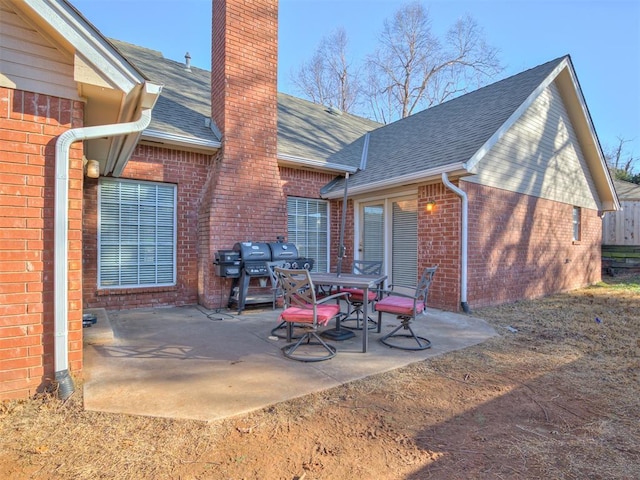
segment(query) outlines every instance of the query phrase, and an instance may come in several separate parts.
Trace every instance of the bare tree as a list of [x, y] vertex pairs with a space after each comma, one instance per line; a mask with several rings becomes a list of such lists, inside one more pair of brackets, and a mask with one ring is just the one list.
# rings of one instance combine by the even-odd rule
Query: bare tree
[[442, 102], [458, 94], [480, 86], [501, 71], [497, 50], [486, 43], [481, 29], [471, 17], [467, 16], [460, 19], [451, 27], [443, 42], [433, 34], [429, 14], [422, 4], [416, 2], [402, 6], [391, 19], [385, 21], [378, 49], [368, 60], [369, 80], [367, 91], [368, 101], [377, 119], [385, 123], [411, 114], [419, 108], [425, 108]]
[[628, 181], [635, 183], [640, 183], [640, 175], [634, 173], [634, 169], [636, 162], [640, 159], [635, 157], [631, 154], [626, 152], [625, 146], [630, 140], [621, 137], [617, 137], [619, 143], [614, 147], [609, 149], [608, 153], [605, 153], [605, 158], [612, 173], [615, 178]]
[[305, 96], [315, 103], [338, 108], [343, 111], [348, 112], [352, 111], [357, 102], [360, 88], [358, 74], [353, 64], [349, 61], [347, 53], [348, 41], [346, 32], [342, 27], [333, 32], [330, 36], [323, 38], [317, 50], [310, 61], [302, 65], [295, 75], [292, 75], [292, 81]]

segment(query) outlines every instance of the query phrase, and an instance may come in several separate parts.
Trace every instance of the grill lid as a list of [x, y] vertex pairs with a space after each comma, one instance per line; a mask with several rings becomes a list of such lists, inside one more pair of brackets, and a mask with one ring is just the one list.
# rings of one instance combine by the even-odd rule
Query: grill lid
[[265, 262], [271, 260], [271, 251], [268, 244], [263, 242], [239, 242], [234, 245], [233, 250], [240, 252], [240, 257], [243, 262], [252, 261], [261, 261]]
[[274, 243], [269, 243], [269, 245], [271, 252], [272, 261], [285, 260], [292, 260], [298, 258], [298, 251], [296, 245], [292, 243], [276, 242], [272, 242]]

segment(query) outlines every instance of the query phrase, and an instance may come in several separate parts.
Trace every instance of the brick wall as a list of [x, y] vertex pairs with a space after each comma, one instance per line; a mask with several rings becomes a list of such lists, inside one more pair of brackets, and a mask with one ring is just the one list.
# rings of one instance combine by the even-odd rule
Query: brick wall
[[[82, 126], [83, 104], [60, 98], [0, 88], [0, 227], [0, 398], [23, 398], [33, 394], [49, 382], [54, 373], [53, 339], [54, 333], [54, 293], [53, 289], [55, 144], [56, 137], [70, 128]], [[81, 269], [82, 247], [82, 143], [76, 143], [71, 147], [69, 181], [69, 291], [68, 295], [69, 347], [69, 366], [72, 373], [78, 375], [82, 369], [82, 273]]]
[[99, 289], [97, 285], [97, 257], [98, 179], [85, 179], [83, 232], [84, 242], [83, 268], [84, 276], [84, 308], [102, 307], [112, 309], [173, 305], [196, 304], [198, 299], [198, 210], [211, 160], [211, 155], [147, 146], [138, 146], [123, 173], [121, 178], [176, 184], [177, 188], [177, 285], [172, 287], [135, 288], [127, 289]]
[[286, 231], [286, 199], [282, 189], [277, 160], [277, 33], [278, 5], [276, 0], [229, 0], [213, 2], [212, 37], [211, 115], [222, 134], [222, 147], [209, 174], [198, 219], [200, 244], [199, 302], [210, 308], [223, 306], [229, 282], [215, 277], [212, 263], [217, 250], [230, 248], [238, 241], [274, 239]]
[[534, 298], [557, 292], [570, 290], [600, 281], [600, 266], [601, 220], [595, 211], [582, 209], [582, 240], [578, 243], [572, 242], [572, 205], [564, 204], [465, 182], [462, 187], [468, 193], [470, 205], [469, 232], [469, 303], [472, 308]]
[[[438, 269], [429, 293], [428, 305], [432, 307], [455, 311], [460, 308], [460, 257], [461, 201], [459, 197], [449, 190], [442, 183], [420, 186], [418, 193], [418, 273], [421, 274], [425, 268], [436, 265]], [[436, 201], [435, 210], [429, 212], [425, 209], [428, 201]]]

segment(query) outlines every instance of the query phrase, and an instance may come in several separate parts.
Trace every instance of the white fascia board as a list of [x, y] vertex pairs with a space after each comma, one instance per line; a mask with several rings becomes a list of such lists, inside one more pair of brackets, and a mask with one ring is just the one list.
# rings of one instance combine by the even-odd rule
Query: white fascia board
[[[359, 186], [348, 186], [349, 196], [354, 195], [374, 192], [379, 190], [403, 186], [409, 184], [422, 183], [435, 180], [440, 180], [442, 173], [446, 173], [450, 175], [466, 175], [469, 173], [466, 169], [464, 163], [460, 162], [415, 173], [372, 182]], [[341, 189], [321, 196], [325, 199], [337, 199], [342, 198], [344, 191]]]
[[299, 167], [308, 167], [329, 172], [350, 173], [355, 173], [359, 168], [345, 165], [321, 161], [285, 154], [278, 154], [277, 158], [285, 163], [289, 163]]
[[613, 211], [622, 209], [609, 169], [607, 165], [605, 156], [603, 152], [587, 105], [585, 100], [576, 74], [571, 62], [568, 62], [568, 72], [579, 102], [580, 107], [589, 130], [589, 132], [595, 146], [599, 160], [599, 166], [602, 170], [606, 179], [612, 197], [611, 201], [604, 201], [602, 210], [607, 211]]
[[109, 79], [119, 89], [126, 93], [130, 91], [137, 85], [142, 84], [146, 80], [145, 76], [126, 60], [101, 33], [72, 6], [64, 0], [21, 0], [70, 43], [83, 58]]
[[[107, 163], [108, 171], [118, 178], [121, 175], [138, 143], [141, 133], [139, 129], [121, 137], [115, 137]], [[127, 111], [127, 116], [131, 118], [140, 116], [142, 112], [148, 111], [150, 115], [162, 91], [162, 86], [151, 82], [145, 82], [142, 86], [136, 89], [136, 95], [128, 103], [132, 106], [131, 111]]]
[[156, 130], [146, 129], [141, 133], [141, 140], [146, 141], [181, 147], [210, 150], [214, 151], [221, 148], [221, 142], [190, 137], [162, 132]]
[[558, 65], [547, 77], [527, 98], [513, 113], [505, 122], [466, 163], [465, 167], [469, 172], [473, 172], [479, 161], [487, 154], [533, 103], [538, 97], [555, 79], [559, 75], [561, 71], [569, 66], [566, 57]]

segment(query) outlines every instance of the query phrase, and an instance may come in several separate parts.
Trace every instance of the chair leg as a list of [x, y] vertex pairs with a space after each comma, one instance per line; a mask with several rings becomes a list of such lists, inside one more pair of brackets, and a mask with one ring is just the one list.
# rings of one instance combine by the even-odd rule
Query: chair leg
[[299, 333], [294, 333], [292, 327], [291, 336], [289, 339], [288, 325], [286, 321], [282, 321], [279, 325], [272, 329], [270, 333], [273, 336], [284, 339], [287, 339], [287, 341], [291, 341], [292, 339], [296, 339], [300, 338], [301, 334]]
[[[326, 360], [333, 358], [336, 354], [336, 348], [322, 340], [314, 330], [310, 332], [306, 332], [297, 342], [285, 346], [281, 348], [285, 357], [295, 360], [305, 362], [314, 362]], [[321, 347], [320, 351], [326, 351], [326, 355], [315, 356], [310, 353], [297, 355], [295, 353], [300, 346], [303, 350], [306, 345]], [[306, 340], [306, 343], [302, 343]]]
[[[415, 351], [427, 349], [431, 347], [431, 343], [428, 339], [416, 335], [410, 325], [411, 317], [397, 317], [401, 320], [401, 324], [388, 334], [380, 338], [380, 342], [392, 348]], [[390, 340], [395, 337], [400, 337], [412, 339], [417, 343], [417, 346], [404, 345], [399, 343], [392, 343]], [[402, 329], [410, 331], [407, 333], [401, 334], [399, 333], [395, 333]]]
[[[363, 317], [362, 303], [356, 302], [351, 303], [347, 302], [349, 306], [349, 310], [346, 317], [342, 321], [342, 323], [347, 322], [356, 322], [355, 326], [344, 325], [344, 329], [345, 328], [352, 330], [362, 330], [364, 326], [360, 324], [361, 320], [361, 314]], [[369, 316], [366, 322], [369, 330], [374, 330], [377, 326], [377, 322], [370, 317]], [[364, 317], [362, 321], [363, 325], [365, 322]], [[355, 312], [355, 318], [352, 318], [352, 316]]]

